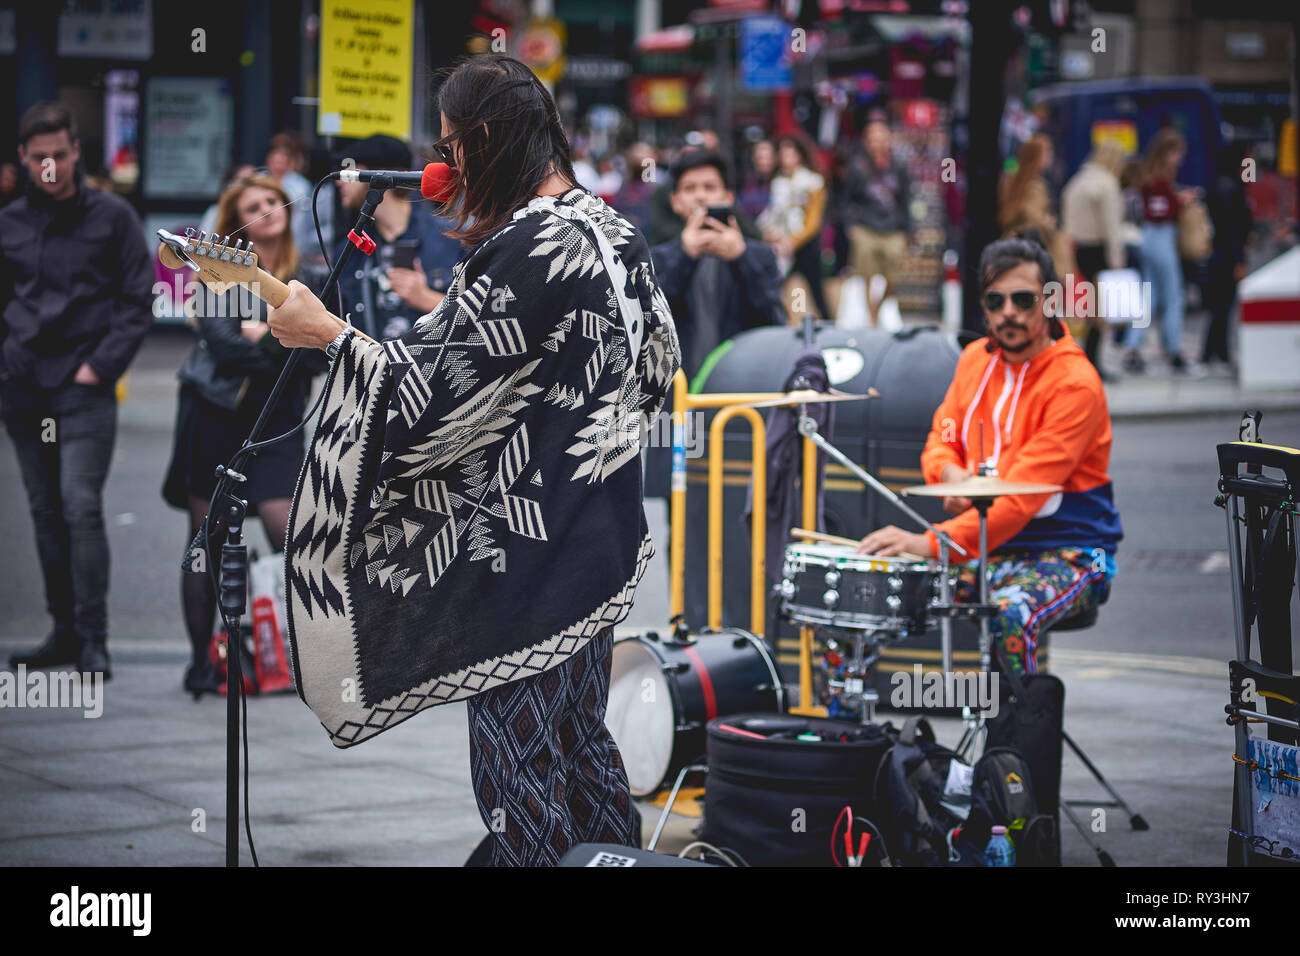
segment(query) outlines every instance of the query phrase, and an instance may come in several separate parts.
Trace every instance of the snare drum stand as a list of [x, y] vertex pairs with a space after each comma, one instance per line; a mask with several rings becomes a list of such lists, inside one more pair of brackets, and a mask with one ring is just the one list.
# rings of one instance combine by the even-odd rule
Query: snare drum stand
[[[839, 463], [922, 527], [934, 533], [938, 542], [941, 565], [941, 586], [940, 603], [930, 606], [931, 610], [956, 607], [951, 591], [950, 570], [950, 548], [965, 557], [968, 553], [945, 533], [923, 517], [894, 492], [846, 455], [819, 433], [816, 421], [803, 413], [798, 422], [798, 432]], [[952, 648], [951, 615], [939, 613], [941, 642], [942, 664], [945, 677], [952, 672]], [[982, 656], [987, 669], [988, 650], [987, 645]], [[981, 528], [981, 545], [984, 540], [983, 522]], [[870, 709], [864, 699], [864, 714]], [[966, 604], [962, 609], [976, 607]]]

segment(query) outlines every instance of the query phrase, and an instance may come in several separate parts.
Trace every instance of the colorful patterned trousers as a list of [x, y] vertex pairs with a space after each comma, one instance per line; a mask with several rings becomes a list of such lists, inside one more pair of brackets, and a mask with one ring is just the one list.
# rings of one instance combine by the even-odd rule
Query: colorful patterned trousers
[[[1037, 673], [1039, 638], [1049, 625], [1095, 607], [1109, 592], [1102, 555], [1078, 549], [1057, 549], [1040, 552], [995, 553], [990, 563], [990, 601], [1000, 607], [1000, 613], [990, 620], [990, 633], [998, 648], [1001, 658], [1017, 672]], [[965, 564], [959, 570], [956, 598], [960, 602], [978, 602], [978, 564]]]
[[575, 843], [598, 842], [640, 847], [641, 819], [631, 797], [621, 756], [605, 724], [614, 630], [606, 627], [565, 663], [534, 676], [503, 685], [468, 699], [472, 783], [480, 813], [489, 831], [492, 866], [554, 866]]

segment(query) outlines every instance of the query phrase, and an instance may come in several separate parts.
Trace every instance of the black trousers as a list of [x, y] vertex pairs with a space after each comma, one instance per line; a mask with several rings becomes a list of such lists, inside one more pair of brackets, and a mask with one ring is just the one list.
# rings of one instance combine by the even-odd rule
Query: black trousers
[[1217, 359], [1225, 363], [1230, 361], [1229, 346], [1229, 320], [1236, 293], [1237, 283], [1234, 274], [1234, 264], [1229, 257], [1216, 254], [1209, 263], [1208, 276], [1204, 289], [1204, 299], [1210, 314], [1210, 320], [1207, 326], [1201, 357], [1201, 362], [1209, 362]]
[[57, 633], [69, 644], [106, 640], [110, 555], [103, 516], [102, 493], [114, 447], [117, 418], [116, 397], [112, 383], [94, 386], [70, 384], [48, 393], [10, 381], [1, 390], [5, 423], [16, 452], [29, 503], [45, 588], [46, 603]]
[[621, 755], [604, 723], [608, 695], [613, 643], [613, 627], [602, 630], [565, 663], [537, 675], [497, 687], [468, 700], [471, 772], [476, 801], [489, 833], [491, 866], [554, 866], [573, 845], [590, 841], [640, 847], [641, 817], [631, 798]]

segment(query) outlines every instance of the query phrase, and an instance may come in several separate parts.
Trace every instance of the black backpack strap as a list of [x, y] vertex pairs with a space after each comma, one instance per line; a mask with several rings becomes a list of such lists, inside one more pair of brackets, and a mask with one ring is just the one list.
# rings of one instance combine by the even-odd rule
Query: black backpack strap
[[908, 717], [905, 721], [900, 732], [899, 741], [906, 745], [915, 746], [921, 738], [933, 743], [936, 739], [933, 730], [926, 717], [922, 715], [915, 714]]

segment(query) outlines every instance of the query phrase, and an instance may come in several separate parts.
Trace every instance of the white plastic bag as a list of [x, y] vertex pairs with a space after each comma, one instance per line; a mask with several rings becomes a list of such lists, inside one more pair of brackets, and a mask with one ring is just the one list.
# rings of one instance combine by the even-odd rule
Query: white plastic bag
[[836, 324], [839, 328], [850, 329], [858, 329], [867, 327], [869, 323], [866, 296], [867, 287], [865, 279], [856, 275], [843, 279], [836, 318]]
[[1096, 299], [1093, 304], [1096, 314], [1104, 319], [1108, 325], [1131, 325], [1144, 328], [1150, 322], [1150, 290], [1143, 284], [1139, 270], [1127, 269], [1103, 270], [1098, 272], [1096, 280]]

